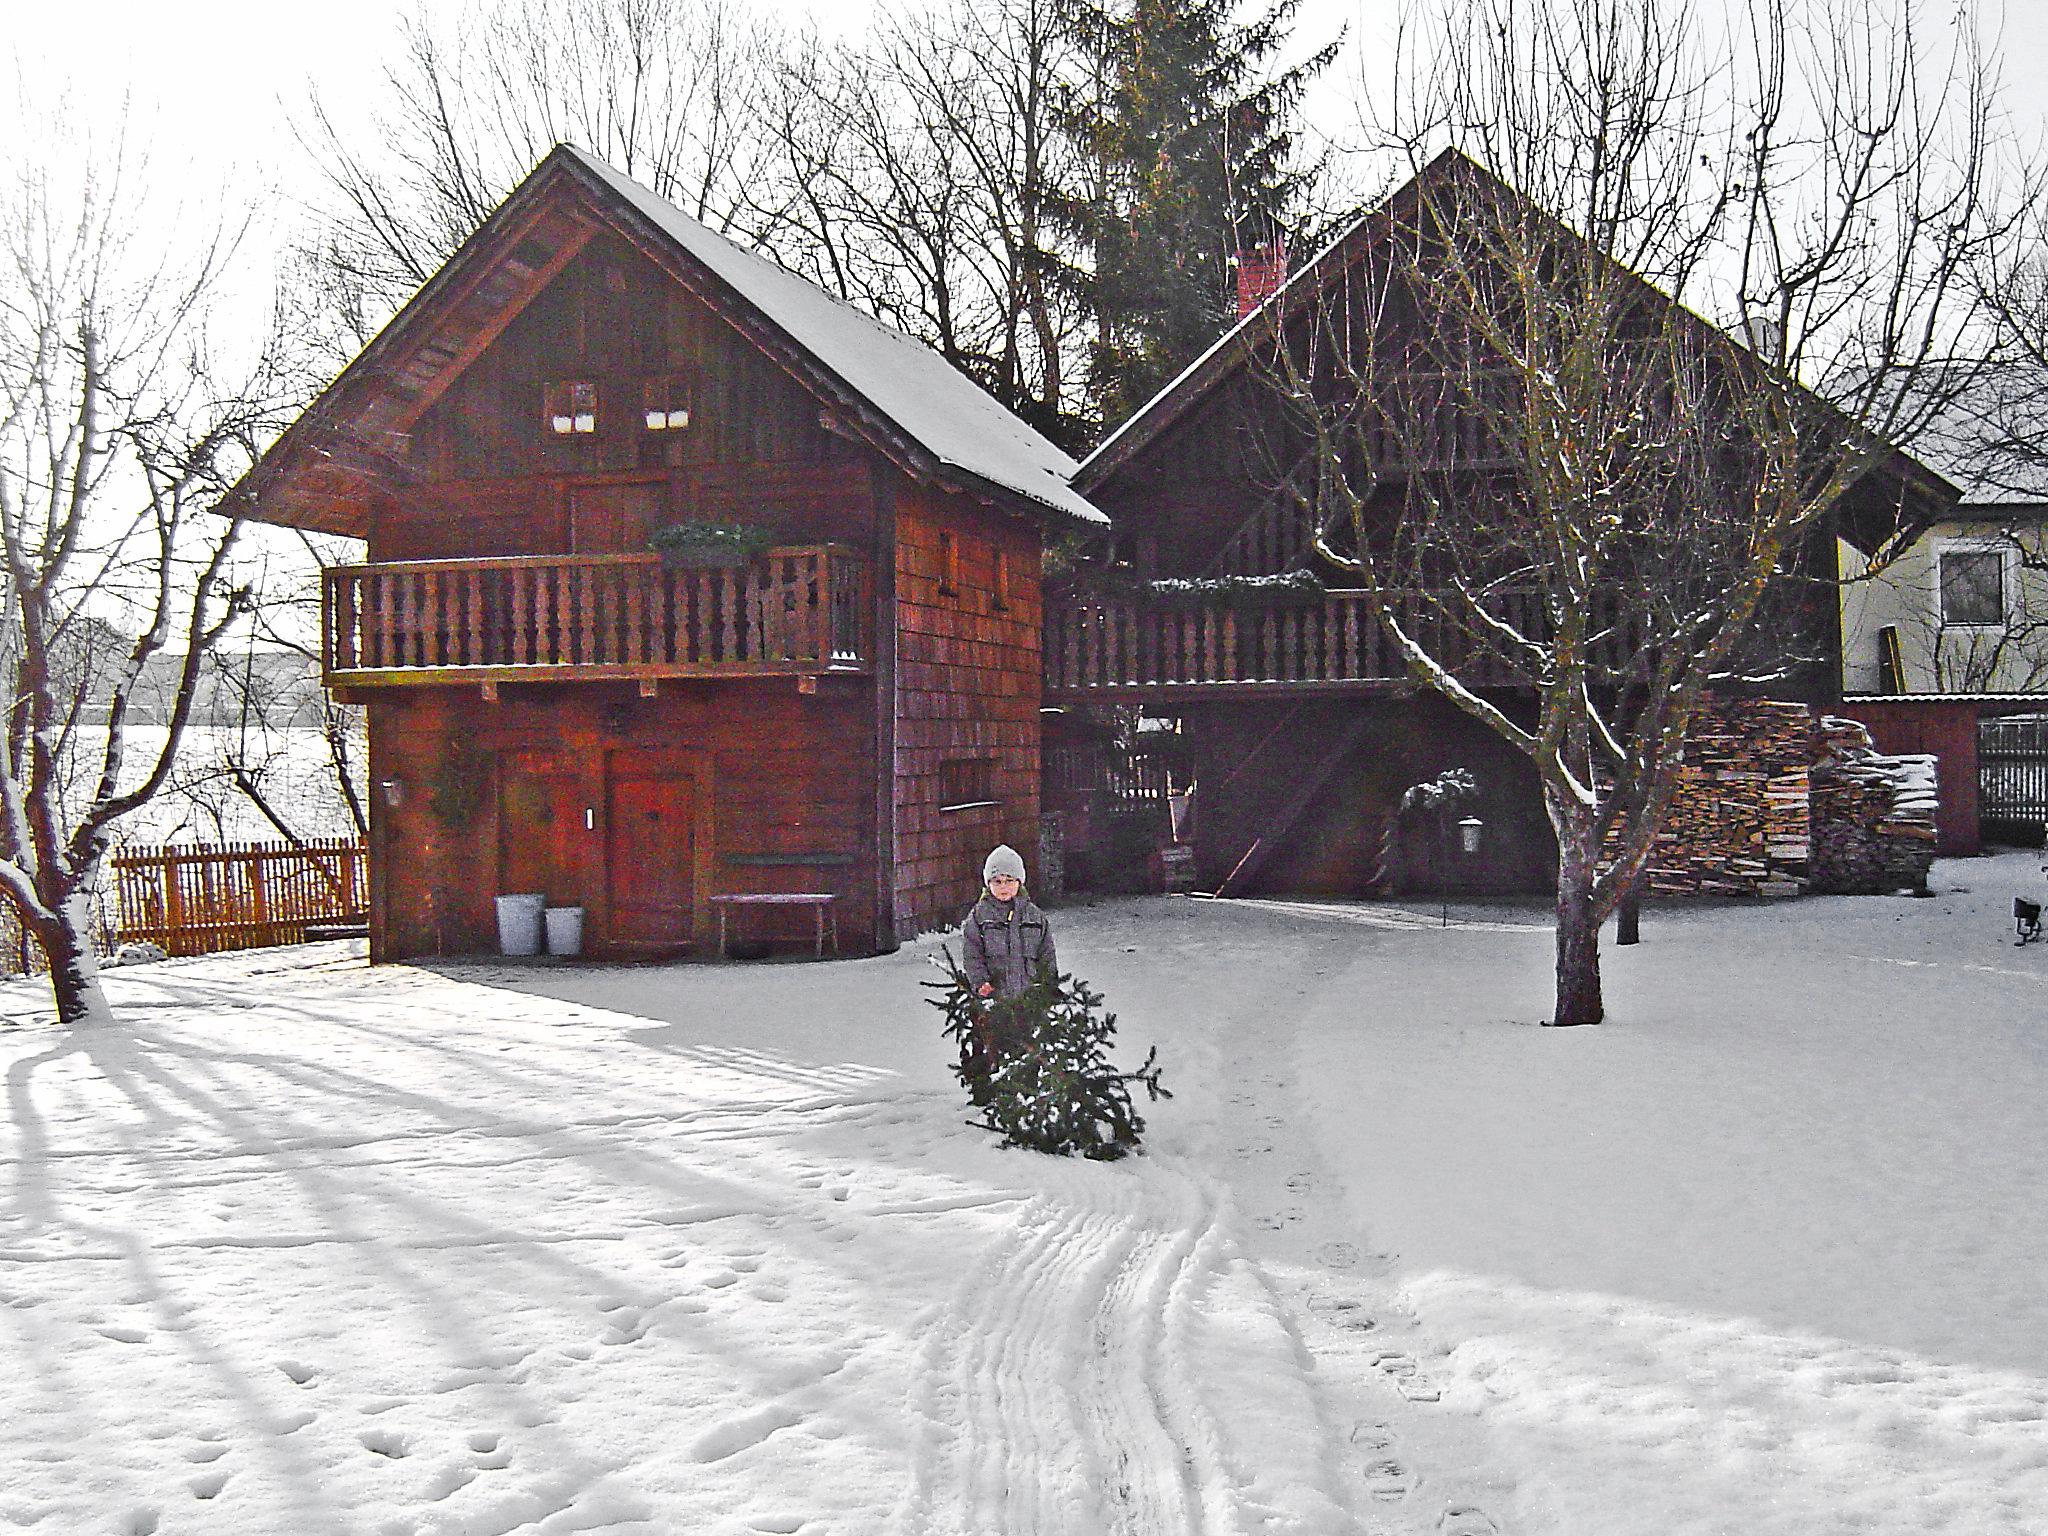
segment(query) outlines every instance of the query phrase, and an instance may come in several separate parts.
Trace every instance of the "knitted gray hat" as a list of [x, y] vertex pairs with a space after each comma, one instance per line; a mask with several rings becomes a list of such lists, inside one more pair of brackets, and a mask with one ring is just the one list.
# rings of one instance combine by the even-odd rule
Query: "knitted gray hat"
[[1004, 843], [996, 847], [988, 856], [984, 864], [983, 877], [985, 884], [997, 875], [1008, 875], [1023, 883], [1025, 879], [1025, 868], [1021, 855]]

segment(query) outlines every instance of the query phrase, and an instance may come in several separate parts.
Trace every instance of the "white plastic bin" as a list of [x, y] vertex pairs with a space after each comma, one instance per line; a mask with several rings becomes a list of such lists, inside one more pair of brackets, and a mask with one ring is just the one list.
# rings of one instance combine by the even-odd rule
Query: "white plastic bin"
[[545, 908], [544, 920], [548, 953], [555, 956], [572, 957], [580, 954], [585, 909], [579, 906]]
[[545, 895], [541, 893], [516, 893], [496, 896], [496, 911], [501, 953], [508, 956], [532, 956], [540, 953]]

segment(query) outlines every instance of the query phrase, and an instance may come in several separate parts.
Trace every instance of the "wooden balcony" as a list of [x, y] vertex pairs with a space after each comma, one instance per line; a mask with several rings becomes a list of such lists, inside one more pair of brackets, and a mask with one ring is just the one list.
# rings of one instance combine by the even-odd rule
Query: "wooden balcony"
[[[1169, 694], [1248, 694], [1323, 690], [1360, 693], [1398, 691], [1411, 686], [1405, 666], [1373, 620], [1363, 592], [1332, 590], [1318, 604], [1296, 608], [1235, 610], [1218, 605], [1195, 608], [1166, 605], [1150, 598], [1067, 598], [1047, 601], [1044, 643], [1044, 691], [1049, 701]], [[1469, 685], [1512, 688], [1522, 681], [1498, 658], [1472, 654], [1472, 646], [1431, 621], [1417, 607], [1407, 623], [1434, 655], [1446, 660]], [[1533, 595], [1511, 598], [1504, 615], [1517, 624], [1530, 623]], [[1621, 649], [1608, 640], [1601, 649], [1617, 658]]]
[[328, 569], [323, 579], [323, 653], [325, 681], [334, 688], [542, 681], [593, 681], [867, 672], [872, 658], [867, 562], [841, 545], [777, 547], [742, 569], [668, 568], [657, 555], [551, 556], [389, 563]]

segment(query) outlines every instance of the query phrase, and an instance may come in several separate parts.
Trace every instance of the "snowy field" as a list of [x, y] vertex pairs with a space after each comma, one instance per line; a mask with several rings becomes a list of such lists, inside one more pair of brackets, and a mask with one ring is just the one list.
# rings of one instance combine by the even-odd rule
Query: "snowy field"
[[965, 1123], [919, 983], [936, 940], [872, 962], [664, 968], [366, 968], [346, 945], [250, 953], [110, 972], [119, 1029], [60, 1034], [33, 985], [0, 985], [7, 1114], [0, 1126], [0, 1528], [57, 1533], [924, 1533], [928, 1536], [1228, 1536], [1253, 1532], [1619, 1536], [2048, 1532], [2048, 946], [2010, 946], [2010, 897], [2045, 890], [2036, 854], [1937, 865], [1934, 900], [1842, 899], [1648, 913], [1642, 947], [1608, 953], [1609, 1026], [1542, 1031], [1551, 943], [1538, 913], [1338, 905], [1137, 900], [1057, 913], [1063, 960], [1107, 991], [1131, 1062], [1157, 1041], [1175, 1100], [1153, 1106], [1149, 1156], [1105, 1167], [1000, 1151]]

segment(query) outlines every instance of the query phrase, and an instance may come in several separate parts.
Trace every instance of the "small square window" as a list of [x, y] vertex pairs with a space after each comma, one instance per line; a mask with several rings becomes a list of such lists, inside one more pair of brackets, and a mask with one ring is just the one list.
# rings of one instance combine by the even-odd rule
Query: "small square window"
[[688, 428], [691, 420], [691, 400], [687, 380], [675, 377], [659, 377], [645, 380], [642, 387], [642, 416], [645, 428], [649, 432], [676, 431]]
[[555, 435], [587, 435], [595, 433], [598, 407], [598, 388], [593, 380], [565, 380], [548, 385], [545, 392], [545, 420], [548, 430]]
[[2003, 555], [1997, 551], [1956, 551], [1943, 552], [1939, 561], [1939, 578], [1941, 619], [1943, 626], [1968, 627], [2000, 627], [2006, 622]]
[[959, 810], [996, 804], [993, 789], [993, 760], [985, 758], [945, 760], [940, 764], [939, 781], [939, 802], [941, 810]]

